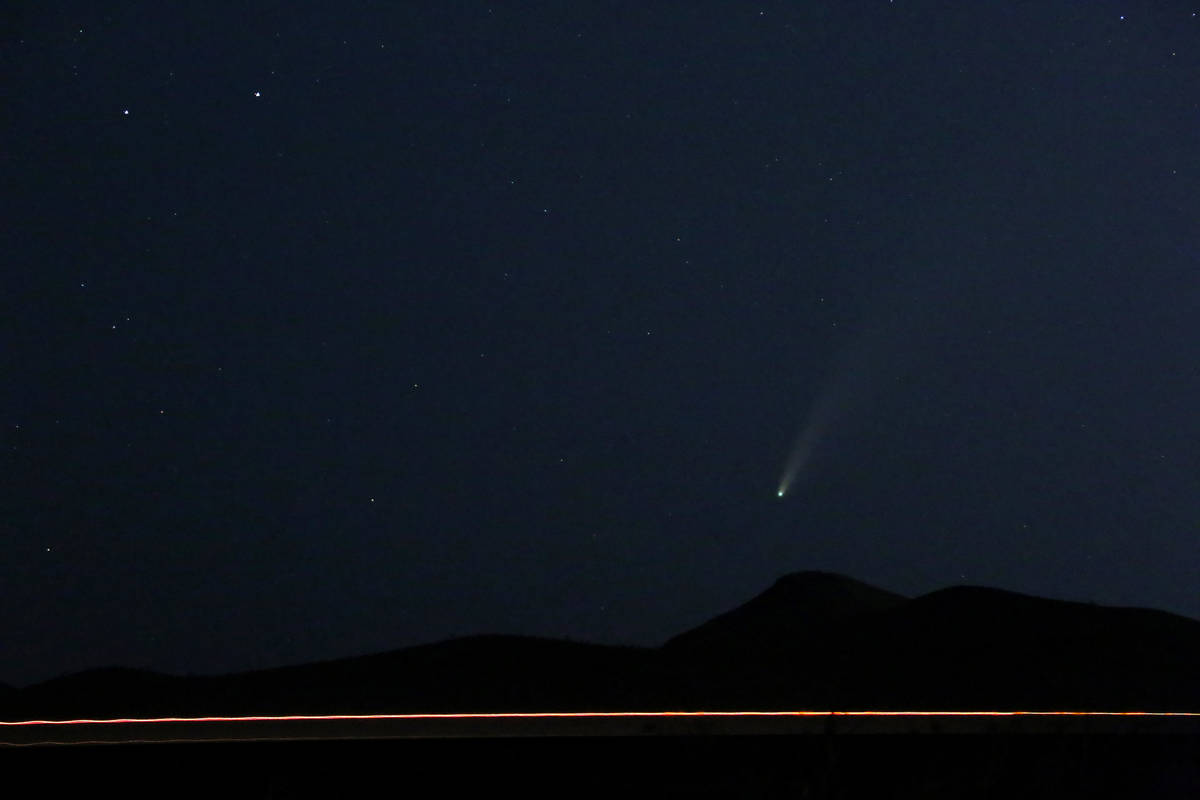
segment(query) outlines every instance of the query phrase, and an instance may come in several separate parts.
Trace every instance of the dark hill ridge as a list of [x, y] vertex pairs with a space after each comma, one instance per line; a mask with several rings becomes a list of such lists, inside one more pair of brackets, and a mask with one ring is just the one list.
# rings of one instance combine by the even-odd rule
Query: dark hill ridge
[[[862, 698], [872, 705], [910, 704], [913, 708], [994, 706], [998, 708], [1058, 709], [1197, 710], [1200, 702], [1200, 621], [1156, 610], [1104, 606], [1035, 597], [992, 588], [961, 586], [935, 591], [836, 632], [826, 646], [843, 657], [844, 682], [862, 687]], [[871, 667], [889, 663], [887, 670]]]
[[222, 676], [180, 677], [129, 669], [92, 670], [0, 694], [0, 719], [173, 715], [561, 710], [765, 709], [839, 709], [1200, 710], [1200, 621], [1154, 610], [1110, 607], [1041, 598], [984, 587], [952, 587], [911, 599], [832, 573], [803, 572], [785, 576], [750, 601], [668, 641], [662, 648], [621, 647], [515, 636], [475, 636], [373, 655]]
[[564, 710], [595, 706], [609, 708], [636, 706], [644, 691], [630, 695], [629, 682], [611, 678], [628, 674], [640, 676], [636, 685], [643, 688], [653, 671], [652, 650], [519, 636], [472, 636], [376, 654], [220, 676], [172, 676], [138, 670], [103, 668], [62, 677], [19, 691], [21, 703], [31, 709], [46, 709], [49, 717], [78, 714], [75, 709], [87, 709], [88, 716], [222, 715], [312, 713], [372, 713], [385, 710], [420, 713], [539, 708]]
[[785, 575], [766, 591], [746, 603], [668, 641], [664, 647], [681, 651], [693, 651], [732, 647], [760, 650], [774, 648], [781, 644], [817, 634], [835, 624], [844, 624], [853, 619], [881, 612], [903, 604], [908, 598], [834, 573], [805, 571]]

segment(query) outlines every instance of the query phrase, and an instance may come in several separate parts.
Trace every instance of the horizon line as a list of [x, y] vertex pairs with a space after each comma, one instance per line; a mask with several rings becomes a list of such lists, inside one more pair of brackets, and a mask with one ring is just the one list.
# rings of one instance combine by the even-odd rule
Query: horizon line
[[772, 711], [702, 710], [668, 711], [532, 712], [465, 712], [366, 714], [314, 714], [234, 716], [85, 718], [52, 720], [34, 720], [0, 721], [0, 727], [33, 726], [143, 724], [163, 723], [329, 721], [472, 719], [547, 719], [709, 717], [928, 717], [936, 716], [957, 717], [1043, 717], [1066, 716], [1121, 717], [1139, 716], [1158, 717], [1200, 717], [1200, 711], [1136, 711], [1022, 710], [776, 710]]

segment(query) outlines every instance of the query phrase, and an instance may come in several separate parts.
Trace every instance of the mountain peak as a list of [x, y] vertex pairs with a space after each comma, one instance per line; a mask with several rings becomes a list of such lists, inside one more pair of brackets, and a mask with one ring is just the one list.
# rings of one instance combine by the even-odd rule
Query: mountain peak
[[817, 570], [804, 570], [785, 574], [776, 580], [772, 587], [813, 586], [821, 586], [850, 585], [867, 586], [869, 585], [848, 576], [833, 572]]
[[907, 598], [836, 573], [811, 570], [786, 574], [777, 580], [769, 589], [742, 605], [668, 641], [667, 646], [672, 648], [726, 646], [735, 641], [752, 647], [755, 642], [786, 641], [810, 634], [815, 630], [850, 618], [884, 611], [905, 602]]

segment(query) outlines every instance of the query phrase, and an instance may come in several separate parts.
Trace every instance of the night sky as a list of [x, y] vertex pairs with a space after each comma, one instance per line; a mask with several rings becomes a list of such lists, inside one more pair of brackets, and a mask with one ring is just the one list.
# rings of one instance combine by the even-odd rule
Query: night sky
[[[1177, 2], [456, 2], [30, 3], [5, 13], [0, 71], [3, 290], [0, 297], [0, 680], [16, 685], [114, 663], [184, 673], [210, 673], [361, 654], [486, 631], [649, 646], [750, 598], [787, 571], [824, 568], [910, 595], [964, 582], [1095, 603], [1147, 606], [1200, 616], [1200, 5]], [[777, 494], [787, 464], [797, 469], [783, 497]]]

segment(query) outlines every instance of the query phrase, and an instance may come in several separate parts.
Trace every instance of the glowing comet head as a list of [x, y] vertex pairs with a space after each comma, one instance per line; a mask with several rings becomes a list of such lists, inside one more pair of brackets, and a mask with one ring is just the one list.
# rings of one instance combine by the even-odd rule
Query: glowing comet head
[[777, 497], [781, 498], [783, 497], [785, 493], [785, 489], [781, 488], [777, 491]]

